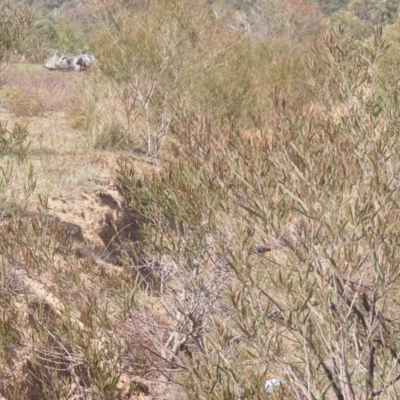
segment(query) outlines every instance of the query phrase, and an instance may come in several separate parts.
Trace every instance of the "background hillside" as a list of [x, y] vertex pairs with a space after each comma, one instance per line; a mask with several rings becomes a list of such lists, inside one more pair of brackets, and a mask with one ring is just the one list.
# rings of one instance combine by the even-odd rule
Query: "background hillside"
[[[297, 1], [271, 2], [251, 0], [202, 0], [195, 3], [204, 6], [213, 14], [230, 26], [234, 26], [238, 29], [247, 29], [263, 13], [268, 15], [268, 19], [280, 26], [287, 24], [295, 15], [295, 9], [300, 6], [309, 9], [308, 13], [319, 12], [323, 16], [325, 24], [338, 24], [347, 27], [352, 36], [357, 39], [364, 39], [371, 35], [371, 28], [376, 25], [390, 26], [398, 23], [399, 0], [377, 1], [370, 0], [304, 1]], [[84, 0], [86, 1], [66, 0], [51, 1], [45, 0], [23, 0], [36, 11], [36, 19], [29, 37], [29, 45], [26, 55], [30, 60], [42, 62], [52, 52], [57, 51], [71, 52], [90, 48], [99, 17], [98, 6], [102, 5], [110, 11], [114, 7], [124, 8], [128, 5], [140, 9], [148, 2], [124, 2]]]

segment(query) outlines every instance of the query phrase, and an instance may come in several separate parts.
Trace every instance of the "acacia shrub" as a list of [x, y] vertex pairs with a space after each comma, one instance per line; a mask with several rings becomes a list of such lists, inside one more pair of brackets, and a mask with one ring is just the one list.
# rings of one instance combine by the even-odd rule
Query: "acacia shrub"
[[355, 399], [382, 396], [397, 398], [397, 382], [400, 378], [399, 350], [396, 339], [399, 334], [397, 295], [399, 288], [398, 262], [399, 258], [398, 189], [399, 159], [398, 88], [395, 74], [381, 75], [378, 66], [388, 49], [378, 28], [369, 44], [356, 43], [342, 30], [325, 34], [308, 64], [313, 81], [311, 89], [314, 99], [308, 109], [288, 110], [282, 106], [278, 91], [272, 92], [271, 106], [276, 111], [267, 116], [268, 130], [262, 130], [252, 142], [242, 132], [240, 123], [233, 118], [222, 120], [210, 119], [176, 103], [170, 130], [182, 146], [183, 154], [179, 160], [169, 163], [150, 180], [137, 178], [127, 164], [120, 165], [119, 176], [128, 204], [140, 216], [143, 245], [147, 253], [160, 260], [170, 271], [176, 296], [165, 305], [175, 329], [159, 358], [158, 368], [182, 384], [191, 399], [265, 398], [263, 387], [266, 377], [276, 377], [283, 383], [273, 396], [277, 398]]
[[[287, 93], [288, 107], [297, 108], [307, 101], [304, 88], [308, 79], [306, 70], [301, 60], [307, 53], [307, 45], [292, 45], [284, 37], [271, 40], [258, 36], [253, 32], [235, 31], [224, 25], [209, 12], [208, 8], [198, 2], [177, 0], [170, 2], [150, 2], [144, 7], [125, 7], [123, 13], [114, 12], [113, 18], [95, 39], [96, 46], [99, 50], [99, 62], [101, 73], [94, 88], [96, 103], [90, 113], [96, 113], [96, 118], [87, 118], [102, 126], [101, 120], [112, 114], [122, 123], [125, 148], [140, 148], [151, 156], [158, 156], [168, 140], [168, 134], [173, 112], [170, 108], [179, 102], [189, 109], [210, 119], [235, 118], [244, 129], [254, 124], [252, 115], [260, 109], [264, 114], [272, 111], [267, 100], [274, 83], [278, 85], [281, 91]], [[88, 130], [96, 131], [94, 124], [88, 124]]]

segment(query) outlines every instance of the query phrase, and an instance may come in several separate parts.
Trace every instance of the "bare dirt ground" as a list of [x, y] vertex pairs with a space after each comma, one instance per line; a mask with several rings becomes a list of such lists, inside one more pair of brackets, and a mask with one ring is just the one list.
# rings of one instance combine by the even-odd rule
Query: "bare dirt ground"
[[11, 125], [16, 122], [28, 124], [30, 146], [28, 152], [28, 163], [18, 166], [16, 185], [23, 181], [23, 176], [26, 172], [28, 164], [33, 166], [36, 185], [32, 201], [34, 207], [38, 195], [48, 198], [48, 213], [71, 226], [79, 227], [83, 241], [88, 245], [99, 249], [107, 245], [106, 233], [111, 221], [121, 219], [124, 212], [121, 196], [114, 184], [114, 171], [118, 154], [110, 152], [93, 150], [87, 133], [74, 127], [72, 112], [82, 107], [85, 100], [85, 86], [90, 78], [87, 74], [52, 72], [41, 70], [38, 66], [24, 65], [16, 65], [9, 73], [8, 80], [2, 92], [2, 107], [0, 111], [0, 120]]

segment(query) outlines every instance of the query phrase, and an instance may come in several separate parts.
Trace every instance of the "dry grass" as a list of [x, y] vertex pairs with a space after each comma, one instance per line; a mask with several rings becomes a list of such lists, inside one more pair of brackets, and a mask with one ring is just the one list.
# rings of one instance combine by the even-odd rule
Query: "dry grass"
[[[84, 187], [96, 186], [95, 180], [104, 181], [110, 180], [110, 168], [104, 163], [96, 152], [91, 150], [89, 140], [86, 134], [82, 131], [73, 127], [73, 121], [70, 116], [75, 110], [81, 108], [88, 99], [86, 86], [91, 74], [84, 74], [52, 73], [36, 65], [20, 64], [15, 66], [10, 70], [7, 83], [2, 93], [2, 104], [9, 113], [4, 115], [10, 126], [17, 121], [22, 121], [29, 125], [29, 161], [18, 168], [16, 186], [21, 185], [24, 174], [31, 163], [35, 171], [37, 193], [46, 194], [53, 192], [72, 192]], [[4, 163], [16, 156], [11, 154], [1, 160]]]
[[56, 72], [52, 74], [38, 65], [22, 64], [17, 64], [12, 67], [7, 76], [7, 82], [2, 92], [2, 98], [4, 99], [8, 109], [17, 117], [29, 117], [40, 116], [47, 112], [69, 112], [75, 108], [82, 106], [83, 99], [82, 94], [84, 81], [88, 79], [86, 74], [67, 74]]

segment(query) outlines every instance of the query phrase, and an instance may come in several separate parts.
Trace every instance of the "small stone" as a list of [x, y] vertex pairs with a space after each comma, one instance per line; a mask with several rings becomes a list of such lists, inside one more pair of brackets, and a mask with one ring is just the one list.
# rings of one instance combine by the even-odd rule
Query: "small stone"
[[281, 384], [280, 380], [276, 379], [270, 379], [265, 382], [265, 390], [267, 393], [271, 393], [278, 388]]

